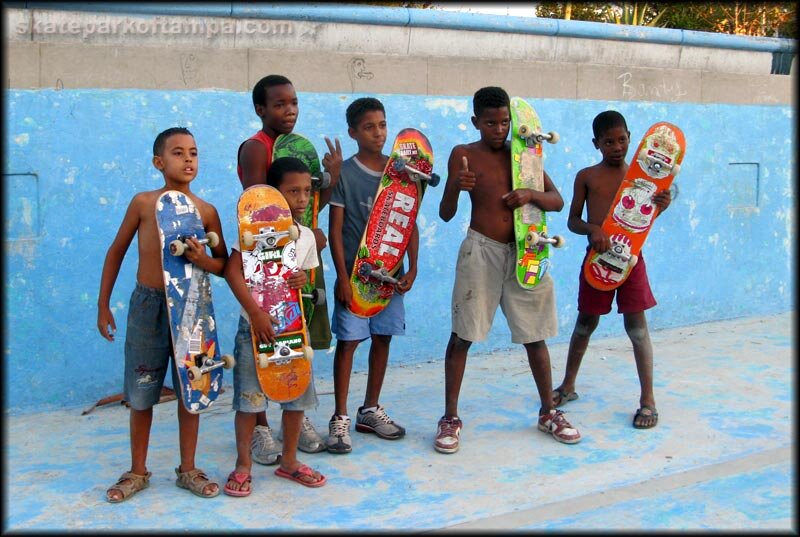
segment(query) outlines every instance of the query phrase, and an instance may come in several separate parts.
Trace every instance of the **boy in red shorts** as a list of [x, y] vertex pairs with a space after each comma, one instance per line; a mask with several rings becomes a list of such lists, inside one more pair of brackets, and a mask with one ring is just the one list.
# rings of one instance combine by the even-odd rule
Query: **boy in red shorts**
[[[616, 293], [617, 309], [623, 316], [625, 330], [631, 340], [641, 388], [640, 407], [634, 415], [633, 427], [644, 429], [655, 427], [658, 420], [653, 390], [653, 353], [644, 311], [657, 305], [648, 281], [643, 254], [639, 252], [639, 260], [624, 283], [615, 290], [607, 291], [596, 290], [585, 281], [581, 265], [579, 280], [578, 307], [579, 314], [570, 341], [564, 380], [553, 392], [553, 401], [556, 408], [578, 397], [575, 388], [576, 377], [591, 336], [598, 324], [600, 316], [610, 312], [612, 301]], [[594, 147], [601, 151], [602, 162], [579, 171], [574, 181], [574, 192], [568, 218], [568, 229], [577, 234], [588, 236], [587, 254], [591, 246], [600, 253], [610, 248], [609, 238], [600, 228], [628, 168], [625, 159], [631, 139], [624, 117], [616, 111], [604, 111], [593, 120]], [[657, 193], [653, 198], [653, 203], [659, 207], [659, 216], [671, 203], [671, 193], [667, 190]], [[587, 210], [586, 222], [582, 218], [584, 202]]]

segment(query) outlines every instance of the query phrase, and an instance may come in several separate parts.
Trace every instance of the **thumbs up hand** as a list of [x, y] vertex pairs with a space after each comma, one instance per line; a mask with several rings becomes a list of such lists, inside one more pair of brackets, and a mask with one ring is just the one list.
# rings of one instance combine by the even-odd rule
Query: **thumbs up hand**
[[458, 179], [459, 189], [465, 191], [471, 191], [476, 183], [476, 178], [475, 173], [469, 170], [468, 160], [466, 156], [462, 156], [462, 166], [458, 174]]

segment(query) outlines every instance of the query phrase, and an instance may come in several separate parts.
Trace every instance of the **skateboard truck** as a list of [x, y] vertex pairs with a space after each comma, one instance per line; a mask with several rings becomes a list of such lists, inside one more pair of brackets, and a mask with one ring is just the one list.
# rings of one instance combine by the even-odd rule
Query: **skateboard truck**
[[[176, 256], [181, 256], [185, 252], [186, 246], [186, 239], [197, 237], [193, 235], [191, 236], [179, 236], [179, 238], [170, 242], [169, 249], [171, 255]], [[219, 237], [214, 231], [206, 233], [206, 238], [197, 240], [201, 244], [207, 244], [212, 248], [216, 247], [219, 243]]]
[[370, 264], [365, 262], [359, 266], [358, 273], [360, 276], [366, 280], [373, 278], [385, 283], [397, 284], [398, 280], [390, 275], [387, 269], [383, 267], [376, 269]]
[[318, 190], [327, 189], [330, 185], [331, 181], [331, 177], [329, 171], [324, 171], [321, 177], [312, 176], [312, 190]]
[[210, 372], [221, 367], [228, 369], [235, 367], [235, 359], [229, 355], [223, 355], [220, 361], [216, 361], [210, 356], [209, 356], [204, 353], [194, 356], [195, 363], [199, 365], [192, 366], [187, 369], [187, 373], [189, 380], [193, 382], [200, 379], [202, 375]]
[[528, 124], [521, 124], [517, 130], [517, 134], [522, 138], [526, 140], [526, 145], [530, 146], [532, 144], [540, 144], [544, 141], [554, 144], [559, 141], [559, 136], [557, 132], [551, 131], [547, 133], [543, 133], [538, 131], [534, 132]]
[[560, 248], [565, 244], [565, 240], [561, 235], [557, 235], [552, 238], [543, 233], [539, 233], [535, 231], [529, 231], [525, 238], [526, 247], [530, 248], [539, 244], [553, 244], [555, 248]]
[[393, 166], [397, 172], [405, 170], [408, 174], [410, 179], [415, 182], [422, 180], [428, 182], [433, 187], [438, 186], [441, 177], [437, 174], [433, 173], [429, 175], [414, 167], [410, 166], [405, 158], [399, 157], [394, 160]]
[[621, 261], [623, 265], [628, 263], [632, 269], [638, 263], [638, 256], [625, 253], [625, 246], [618, 243], [614, 243], [609, 250], [600, 255], [597, 261], [601, 266], [618, 273], [623, 273], [625, 267], [613, 262], [616, 261]]
[[[308, 345], [303, 346], [301, 351], [292, 349], [289, 345], [280, 342], [275, 344], [274, 352], [270, 357], [264, 352], [259, 352], [258, 357], [258, 364], [261, 369], [266, 368], [269, 364], [280, 365], [288, 364], [292, 359], [303, 358], [311, 360], [313, 357], [313, 349]], [[259, 351], [263, 345], [262, 343], [259, 347]]]
[[266, 244], [267, 247], [271, 249], [276, 247], [279, 240], [287, 236], [291, 240], [296, 240], [299, 236], [299, 230], [295, 224], [289, 227], [288, 231], [275, 231], [274, 227], [261, 228], [257, 234], [247, 231], [242, 234], [243, 245], [248, 248], [252, 246], [256, 240], [263, 240]]
[[312, 304], [317, 305], [322, 305], [326, 303], [326, 297], [324, 293], [320, 292], [320, 288], [315, 288], [309, 293], [301, 293], [301, 297], [311, 300]]
[[651, 151], [644, 147], [638, 154], [638, 160], [646, 172], [653, 171], [658, 177], [662, 174], [672, 174], [674, 178], [680, 171], [680, 165], [676, 163], [670, 162], [670, 159], [656, 152]]

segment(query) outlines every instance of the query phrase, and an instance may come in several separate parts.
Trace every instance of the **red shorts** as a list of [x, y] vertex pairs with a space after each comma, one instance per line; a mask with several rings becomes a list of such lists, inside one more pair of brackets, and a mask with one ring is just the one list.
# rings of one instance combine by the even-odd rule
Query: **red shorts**
[[579, 312], [591, 315], [603, 315], [610, 312], [613, 298], [616, 292], [617, 312], [621, 314], [642, 312], [656, 305], [656, 301], [652, 293], [647, 276], [645, 264], [643, 256], [640, 252], [638, 261], [623, 284], [614, 290], [606, 291], [597, 290], [588, 283], [584, 276], [582, 263], [579, 277], [578, 308]]

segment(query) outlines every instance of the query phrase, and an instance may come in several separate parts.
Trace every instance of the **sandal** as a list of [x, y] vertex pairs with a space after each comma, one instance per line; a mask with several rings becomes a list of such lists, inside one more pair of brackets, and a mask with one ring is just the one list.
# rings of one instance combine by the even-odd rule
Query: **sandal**
[[[641, 429], [647, 429], [655, 427], [658, 422], [658, 413], [654, 407], [646, 405], [642, 405], [635, 413], [632, 424], [634, 428]], [[652, 420], [652, 423], [648, 425], [640, 425], [641, 421]]]
[[[252, 493], [251, 478], [251, 474], [242, 472], [238, 473], [234, 470], [228, 476], [227, 480], [236, 482], [239, 486], [239, 489], [234, 489], [228, 486], [227, 481], [223, 490], [227, 496], [242, 497], [248, 496]], [[248, 484], [248, 489], [242, 490], [243, 484]]]
[[561, 388], [556, 388], [553, 392], [553, 403], [556, 408], [560, 407], [567, 402], [575, 400], [580, 396], [575, 392], [568, 393]]
[[[212, 498], [218, 495], [220, 491], [217, 483], [210, 481], [206, 474], [198, 468], [182, 473], [180, 471], [180, 467], [176, 467], [175, 472], [178, 477], [176, 484], [178, 487], [190, 490], [194, 494], [203, 498]], [[203, 492], [208, 485], [217, 485], [217, 490], [210, 492]]]
[[[326, 480], [326, 477], [310, 468], [309, 466], [303, 464], [293, 472], [289, 472], [280, 467], [275, 470], [275, 475], [284, 478], [288, 479], [309, 487], [319, 487], [325, 484]], [[303, 478], [310, 478], [314, 481], [310, 481]], [[318, 477], [315, 477], [315, 472]]]
[[[120, 503], [136, 493], [148, 487], [150, 478], [152, 474], [148, 472], [144, 475], [140, 475], [125, 471], [115, 484], [106, 491], [106, 498], [109, 503]], [[113, 491], [118, 491], [122, 493], [122, 498], [116, 498], [109, 495]]]

